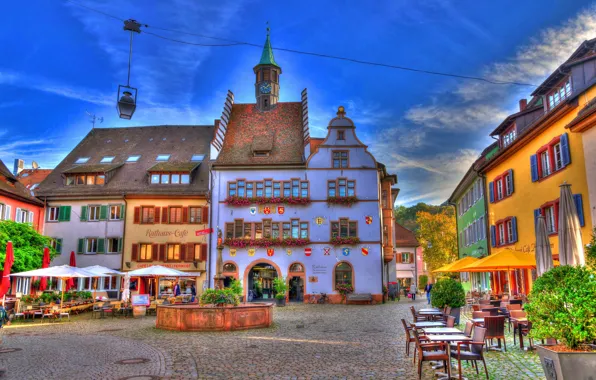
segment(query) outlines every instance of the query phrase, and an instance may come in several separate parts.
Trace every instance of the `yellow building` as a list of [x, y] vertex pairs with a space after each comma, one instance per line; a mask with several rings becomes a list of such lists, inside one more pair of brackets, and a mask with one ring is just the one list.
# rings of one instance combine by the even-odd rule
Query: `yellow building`
[[[582, 227], [582, 236], [585, 243], [590, 241], [592, 225], [582, 136], [567, 130], [567, 125], [578, 116], [578, 112], [596, 96], [594, 78], [596, 56], [589, 56], [595, 44], [593, 39], [582, 44], [567, 61], [534, 91], [530, 102], [520, 101], [520, 111], [508, 117], [491, 135], [499, 138], [500, 151], [481, 168], [489, 195], [488, 214], [491, 254], [507, 249], [531, 253], [535, 251], [535, 220], [540, 213], [546, 217], [553, 255], [558, 255], [558, 201], [561, 183], [570, 183]], [[518, 270], [510, 281], [505, 273], [494, 274], [492, 288], [497, 291], [508, 291], [510, 286], [513, 293], [528, 293], [536, 273], [525, 270]]]
[[179, 281], [181, 293], [200, 294], [207, 281], [208, 239], [211, 232], [209, 225], [209, 207], [207, 201], [209, 177], [209, 144], [213, 136], [213, 126], [161, 126], [151, 127], [128, 128], [125, 135], [127, 143], [134, 148], [130, 152], [130, 161], [124, 164], [130, 173], [128, 190], [124, 196], [126, 207], [122, 251], [122, 271], [126, 272], [154, 265], [159, 265], [190, 273], [188, 277], [159, 279], [159, 284], [152, 278], [131, 278], [131, 292], [155, 295], [157, 287], [160, 296], [173, 294], [174, 282]]

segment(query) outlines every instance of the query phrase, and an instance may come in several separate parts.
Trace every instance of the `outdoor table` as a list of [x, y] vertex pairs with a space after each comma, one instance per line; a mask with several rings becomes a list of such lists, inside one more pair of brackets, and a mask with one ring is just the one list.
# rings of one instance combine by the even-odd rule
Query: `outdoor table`
[[484, 319], [483, 317], [481, 318], [474, 318], [470, 320], [476, 325], [483, 324], [484, 324]]
[[[526, 326], [528, 322], [528, 319], [524, 317], [525, 318], [511, 318], [512, 323], [513, 322], [517, 322], [518, 324], [517, 328], [517, 332], [519, 336], [520, 344], [520, 348], [523, 352], [524, 346], [522, 330], [523, 326]], [[514, 330], [514, 334], [516, 333]]]
[[417, 313], [418, 315], [426, 317], [427, 319], [431, 319], [434, 317], [438, 317], [443, 315], [444, 314], [440, 311], [430, 311], [426, 312], [419, 312]]
[[417, 311], [420, 312], [435, 312], [440, 311], [439, 309], [435, 308], [423, 308]]
[[425, 322], [418, 322], [412, 323], [412, 327], [413, 326], [416, 328], [422, 328], [437, 327], [441, 327], [445, 326], [445, 323], [443, 322], [435, 321], [437, 322], [427, 321]]
[[440, 334], [438, 335], [446, 334], [450, 334], [448, 335], [455, 334], [462, 334], [464, 333], [460, 330], [456, 328], [450, 327], [438, 327], [434, 328], [424, 328], [424, 331], [425, 335], [428, 334]]
[[[455, 342], [472, 341], [472, 337], [468, 337], [461, 333], [461, 335], [449, 335], [445, 334], [439, 335], [428, 335], [427, 337], [429, 341], [434, 342]], [[438, 371], [437, 376], [441, 376], [439, 378], [443, 380], [448, 378], [448, 374], [439, 372]], [[450, 352], [451, 352], [449, 343], [447, 346], [447, 355], [449, 358], [449, 364], [451, 367], [451, 361]], [[451, 378], [456, 379], [459, 377], [455, 375], [452, 375]]]
[[500, 308], [493, 306], [487, 306], [485, 307], [481, 307], [481, 311], [486, 312], [490, 312], [491, 316], [497, 316], [498, 314], [498, 309]]

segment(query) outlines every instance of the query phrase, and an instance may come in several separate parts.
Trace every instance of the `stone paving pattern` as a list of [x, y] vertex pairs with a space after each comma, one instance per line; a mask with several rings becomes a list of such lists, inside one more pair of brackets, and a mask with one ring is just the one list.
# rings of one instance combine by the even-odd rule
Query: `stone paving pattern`
[[[190, 333], [163, 331], [155, 328], [155, 316], [138, 319], [91, 319], [89, 314], [75, 317], [69, 322], [45, 324], [35, 323], [15, 323], [2, 330], [3, 348], [21, 348], [22, 351], [0, 353], [0, 362], [7, 370], [6, 379], [56, 379], [75, 378], [79, 379], [166, 378], [265, 378], [269, 379], [384, 378], [417, 379], [416, 369], [411, 357], [405, 357], [404, 334], [400, 319], [412, 320], [408, 307], [413, 304], [418, 308], [424, 305], [424, 301], [403, 301], [374, 306], [342, 305], [293, 305], [275, 309], [273, 328], [238, 332]], [[486, 356], [491, 379], [545, 379], [538, 357], [535, 353], [519, 351], [510, 336], [508, 340], [508, 353], [490, 352]], [[481, 365], [481, 376], [467, 366], [463, 375], [470, 379], [485, 379]], [[423, 366], [423, 379], [434, 379], [434, 372], [426, 362]], [[127, 359], [150, 359], [144, 363], [120, 364], [115, 363]]]

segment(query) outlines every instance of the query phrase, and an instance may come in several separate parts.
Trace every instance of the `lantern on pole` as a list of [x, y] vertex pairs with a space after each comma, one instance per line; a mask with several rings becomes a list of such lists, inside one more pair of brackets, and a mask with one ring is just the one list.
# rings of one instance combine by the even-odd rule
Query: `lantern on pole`
[[130, 77], [132, 53], [133, 33], [140, 33], [141, 24], [132, 19], [124, 21], [124, 30], [130, 32], [130, 42], [129, 55], [128, 70], [127, 85], [119, 85], [117, 97], [117, 105], [119, 116], [120, 118], [130, 120], [136, 109], [137, 95], [137, 89], [130, 86]]

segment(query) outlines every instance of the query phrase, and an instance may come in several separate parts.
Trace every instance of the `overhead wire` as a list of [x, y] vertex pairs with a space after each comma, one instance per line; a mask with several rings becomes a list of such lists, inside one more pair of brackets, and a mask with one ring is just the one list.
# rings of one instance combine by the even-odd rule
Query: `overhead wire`
[[[509, 85], [539, 87], [539, 85], [528, 83], [513, 81], [503, 81], [475, 76], [450, 73], [405, 66], [384, 63], [320, 53], [277, 47], [272, 47], [273, 50], [286, 52], [290, 53], [338, 60], [360, 64], [394, 69], [431, 75], [450, 77], [459, 79], [474, 80], [496, 85]], [[229, 44], [207, 44], [187, 41], [168, 37], [148, 31], [144, 28], [141, 32], [161, 39], [183, 44], [205, 47], [219, 47], [248, 46], [262, 48], [262, 45], [253, 43], [200, 34], [155, 26], [143, 23], [143, 27], [175, 33], [182, 34], [204, 38], [230, 42]], [[126, 20], [119, 17], [93, 8], [72, 0], [63, 0], [65, 1], [93, 12], [124, 22]]]

